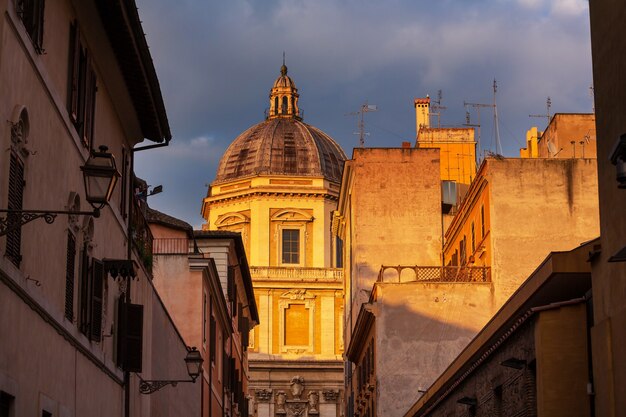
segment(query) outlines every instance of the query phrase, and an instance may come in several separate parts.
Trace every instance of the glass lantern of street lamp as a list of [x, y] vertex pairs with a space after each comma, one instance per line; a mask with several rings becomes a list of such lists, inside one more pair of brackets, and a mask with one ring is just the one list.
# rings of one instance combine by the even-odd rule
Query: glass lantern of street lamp
[[192, 347], [188, 352], [187, 357], [186, 355], [185, 361], [187, 368], [188, 373], [194, 383], [201, 372], [202, 368], [203, 359], [200, 352], [195, 348], [197, 347]]
[[116, 168], [114, 156], [108, 152], [107, 146], [100, 146], [98, 151], [92, 150], [90, 157], [82, 168], [86, 195], [86, 200], [93, 206], [95, 218], [99, 216], [99, 210], [108, 204], [118, 179], [120, 175]]

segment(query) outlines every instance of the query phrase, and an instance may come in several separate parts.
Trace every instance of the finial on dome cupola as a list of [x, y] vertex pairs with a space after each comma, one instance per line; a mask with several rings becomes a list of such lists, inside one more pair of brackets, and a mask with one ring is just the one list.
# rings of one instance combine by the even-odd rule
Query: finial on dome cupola
[[285, 76], [287, 73], [287, 67], [285, 63], [285, 53], [283, 50], [283, 63], [280, 70], [282, 76]]

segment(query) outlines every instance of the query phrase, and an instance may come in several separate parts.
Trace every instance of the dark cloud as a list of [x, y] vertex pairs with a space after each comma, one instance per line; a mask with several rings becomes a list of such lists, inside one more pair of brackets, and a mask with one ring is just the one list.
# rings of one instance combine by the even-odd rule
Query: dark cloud
[[[412, 98], [442, 91], [445, 109], [441, 120], [444, 125], [465, 123], [464, 100], [487, 103], [493, 101], [492, 82], [497, 77], [501, 140], [505, 154], [515, 156], [524, 139], [526, 130], [533, 124], [546, 125], [541, 119], [530, 119], [527, 115], [545, 112], [546, 96], [551, 96], [555, 112], [590, 112], [591, 63], [587, 4], [586, 0], [500, 0], [480, 1], [448, 0], [434, 1], [292, 0], [231, 0], [224, 2], [200, 0], [138, 0], [139, 10], [161, 84], [174, 137], [171, 149], [138, 153], [137, 170], [153, 184], [163, 183], [165, 191], [150, 203], [199, 227], [201, 198], [206, 194], [205, 184], [213, 179], [219, 158], [230, 142], [247, 127], [263, 120], [268, 103], [268, 92], [281, 64], [282, 52], [286, 51], [289, 71], [300, 91], [305, 121], [327, 132], [341, 144], [349, 156], [358, 142], [355, 117], [345, 115], [358, 109], [365, 100], [378, 105], [380, 111], [366, 115], [368, 146], [398, 146], [402, 140], [413, 140], [415, 132]], [[493, 118], [486, 108], [481, 114], [483, 145], [494, 147]], [[472, 112], [472, 123], [478, 116]]]

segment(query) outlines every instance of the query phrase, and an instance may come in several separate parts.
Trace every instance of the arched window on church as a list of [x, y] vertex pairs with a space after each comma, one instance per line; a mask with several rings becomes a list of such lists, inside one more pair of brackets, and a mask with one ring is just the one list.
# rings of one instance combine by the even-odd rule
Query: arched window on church
[[291, 105], [292, 111], [295, 115], [295, 99], [292, 95], [291, 100]]
[[281, 113], [283, 114], [287, 114], [288, 104], [288, 98], [285, 96], [283, 96], [282, 101], [282, 106]]
[[278, 115], [279, 113], [279, 101], [278, 97], [275, 97], [274, 102], [274, 114]]

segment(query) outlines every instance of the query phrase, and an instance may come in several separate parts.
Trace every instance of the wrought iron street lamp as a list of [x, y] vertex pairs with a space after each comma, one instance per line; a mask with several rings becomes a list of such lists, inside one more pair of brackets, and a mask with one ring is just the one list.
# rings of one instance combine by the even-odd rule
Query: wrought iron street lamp
[[47, 224], [52, 224], [59, 214], [78, 215], [87, 215], [95, 217], [99, 217], [101, 209], [108, 204], [120, 174], [117, 170], [114, 157], [108, 150], [107, 146], [100, 146], [98, 151], [92, 150], [90, 156], [85, 165], [81, 167], [83, 174], [87, 203], [88, 201], [95, 210], [91, 211], [57, 210], [22, 210], [0, 209], [0, 213], [7, 213], [6, 217], [0, 219], [0, 236], [3, 236], [27, 223], [39, 218], [44, 218]]
[[151, 394], [159, 390], [168, 385], [176, 386], [179, 383], [194, 383], [202, 371], [202, 366], [203, 360], [201, 354], [195, 347], [190, 347], [188, 351], [185, 361], [190, 380], [144, 380], [140, 379], [140, 384], [139, 389], [142, 394]]

